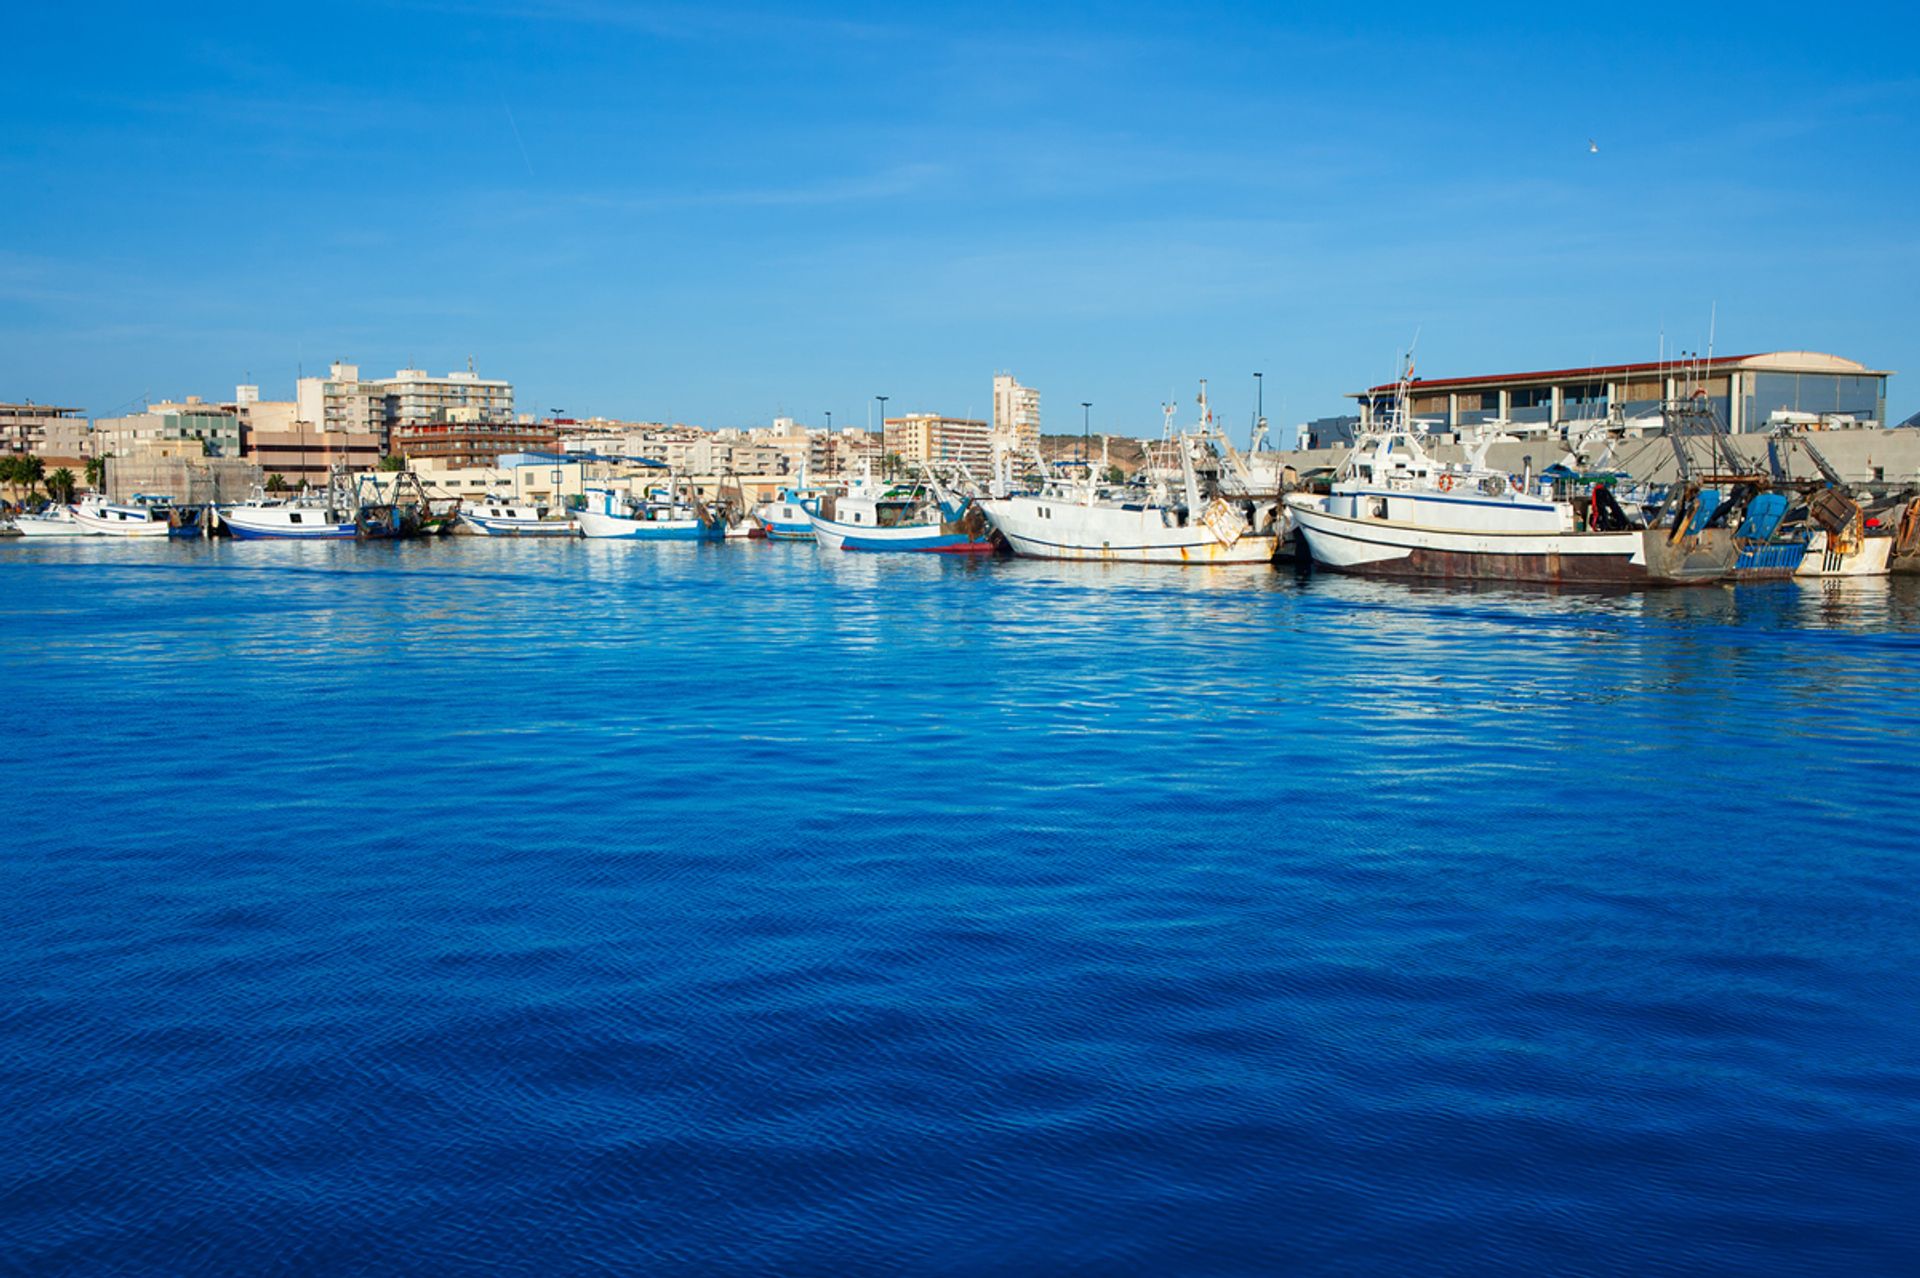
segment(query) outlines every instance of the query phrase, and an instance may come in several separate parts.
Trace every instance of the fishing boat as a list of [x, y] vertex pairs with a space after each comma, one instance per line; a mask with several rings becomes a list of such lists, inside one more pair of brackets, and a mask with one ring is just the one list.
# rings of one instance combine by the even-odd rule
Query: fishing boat
[[591, 487], [585, 490], [586, 506], [575, 514], [580, 533], [587, 538], [604, 539], [698, 541], [720, 541], [725, 537], [725, 520], [697, 498], [675, 498], [671, 484], [665, 489], [634, 495], [607, 488]]
[[924, 479], [908, 487], [874, 483], [869, 470], [842, 494], [826, 495], [806, 511], [816, 542], [830, 550], [956, 554], [993, 554], [999, 547], [990, 522], [979, 503], [945, 488], [931, 468], [924, 468]]
[[579, 529], [574, 519], [564, 512], [552, 512], [548, 506], [528, 503], [516, 504], [504, 498], [491, 495], [481, 501], [461, 504], [460, 520], [483, 535], [515, 537], [569, 537], [578, 535]]
[[996, 485], [1005, 494], [983, 500], [982, 508], [1015, 555], [1031, 558], [1177, 564], [1263, 564], [1272, 561], [1286, 536], [1287, 519], [1277, 493], [1261, 495], [1248, 491], [1244, 469], [1235, 477], [1213, 470], [1203, 482], [1198, 462], [1215, 458], [1216, 445], [1203, 381], [1200, 399], [1202, 418], [1200, 431], [1174, 432], [1170, 406], [1166, 434], [1160, 444], [1149, 449], [1148, 465], [1133, 485], [1101, 484], [1100, 477], [1109, 468], [1084, 465], [1077, 474], [1055, 474], [1042, 463], [1042, 482], [1030, 491], [1015, 493], [1005, 481]]
[[321, 497], [286, 500], [262, 497], [220, 509], [220, 520], [234, 537], [242, 539], [356, 539], [363, 535], [354, 512], [335, 506]]
[[1890, 572], [1901, 575], [1920, 574], [1920, 497], [1914, 497], [1905, 502], [1891, 520], [1892, 528], [1889, 567]]
[[817, 503], [819, 497], [800, 487], [781, 488], [774, 498], [761, 504], [754, 510], [754, 516], [770, 540], [797, 541], [809, 541], [814, 539], [814, 531], [807, 506], [809, 502]]
[[95, 529], [80, 524], [70, 505], [51, 504], [39, 512], [13, 516], [12, 527], [24, 537], [67, 537], [95, 535]]
[[71, 508], [76, 522], [88, 532], [100, 535], [125, 538], [146, 537], [167, 537], [173, 530], [171, 501], [163, 497], [139, 494], [129, 503], [113, 503], [98, 495], [91, 496]]
[[[1852, 493], [1849, 484], [1810, 438], [1799, 433], [1797, 415], [1776, 425], [1767, 444], [1768, 465], [1773, 484], [1804, 497], [1804, 503], [1786, 512], [1777, 540], [1805, 543], [1792, 574], [1797, 579], [1845, 578], [1887, 575], [1895, 539], [1876, 525], [1870, 528], [1866, 511]], [[1818, 473], [1818, 478], [1795, 479], [1792, 460], [1796, 455], [1805, 455]]]
[[1685, 487], [1670, 527], [1647, 526], [1629, 516], [1605, 484], [1596, 484], [1579, 500], [1520, 484], [1484, 461], [1491, 437], [1483, 434], [1469, 449], [1465, 464], [1445, 464], [1428, 453], [1421, 428], [1407, 412], [1408, 375], [1401, 378], [1395, 400], [1363, 431], [1326, 494], [1288, 494], [1289, 513], [1315, 564], [1344, 573], [1470, 581], [1644, 585], [1708, 582], [1727, 577], [1741, 548], [1725, 525], [1745, 501], [1721, 503], [1716, 489], [1703, 504], [1697, 484]]

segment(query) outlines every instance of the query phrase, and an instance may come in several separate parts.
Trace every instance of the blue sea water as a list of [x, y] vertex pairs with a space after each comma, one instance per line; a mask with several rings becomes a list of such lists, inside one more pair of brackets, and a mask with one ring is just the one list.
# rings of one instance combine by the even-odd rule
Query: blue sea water
[[400, 545], [43, 543], [0, 546], [0, 673], [8, 693], [0, 997], [0, 1270], [35, 1274], [420, 1273], [1909, 1273], [1920, 1271], [1920, 797], [1920, 581], [1596, 594], [1414, 588], [1259, 569], [1185, 570], [831, 555], [805, 545], [663, 546], [458, 540]]

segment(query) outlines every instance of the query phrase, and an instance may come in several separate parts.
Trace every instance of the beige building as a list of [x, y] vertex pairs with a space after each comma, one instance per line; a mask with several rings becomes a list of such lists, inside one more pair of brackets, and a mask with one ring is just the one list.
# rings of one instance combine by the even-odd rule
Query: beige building
[[0, 403], [0, 451], [67, 458], [88, 457], [89, 425], [82, 410], [29, 403]]
[[885, 453], [907, 463], [936, 462], [964, 465], [984, 475], [990, 465], [990, 427], [981, 420], [952, 418], [934, 414], [920, 413], [885, 419], [883, 443]]
[[294, 422], [281, 430], [253, 430], [248, 437], [248, 458], [256, 463], [267, 477], [278, 474], [292, 486], [324, 487], [335, 463], [356, 471], [376, 469], [383, 455], [379, 437], [369, 432], [329, 431]]
[[197, 396], [188, 396], [184, 401], [154, 403], [143, 413], [95, 420], [91, 442], [94, 456], [115, 456], [123, 459], [146, 453], [162, 456], [199, 455], [232, 458], [242, 455], [240, 419], [224, 406], [206, 403]]
[[438, 377], [419, 369], [400, 369], [390, 378], [364, 379], [357, 365], [337, 361], [330, 366], [328, 376], [298, 379], [295, 419], [333, 431], [377, 434], [385, 450], [405, 452], [408, 444], [431, 445], [435, 437], [448, 434], [440, 428], [450, 423], [469, 425], [514, 423], [513, 385], [505, 380], [482, 378], [470, 368]]
[[1040, 393], [1034, 388], [1023, 386], [1007, 373], [995, 375], [993, 387], [993, 437], [1000, 445], [1030, 458], [1038, 450], [1041, 430]]

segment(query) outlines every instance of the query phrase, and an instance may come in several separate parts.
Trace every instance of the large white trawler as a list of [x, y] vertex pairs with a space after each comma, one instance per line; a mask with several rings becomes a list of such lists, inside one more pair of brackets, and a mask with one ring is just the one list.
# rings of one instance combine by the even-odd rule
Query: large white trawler
[[1646, 527], [1627, 515], [1606, 485], [1596, 485], [1581, 504], [1520, 489], [1507, 474], [1486, 465], [1487, 436], [1470, 445], [1465, 464], [1446, 464], [1430, 456], [1407, 409], [1408, 379], [1402, 376], [1391, 408], [1361, 434], [1327, 495], [1292, 494], [1286, 499], [1294, 526], [1318, 565], [1345, 572], [1417, 578], [1514, 582], [1633, 584], [1706, 582], [1727, 576], [1739, 551], [1731, 529], [1698, 525], [1683, 511], [1672, 529]]
[[1160, 449], [1167, 463], [1132, 486], [1102, 484], [1090, 462], [1078, 476], [1052, 476], [1042, 462], [1043, 481], [1034, 492], [1010, 492], [981, 502], [982, 509], [1015, 554], [1034, 558], [1180, 564], [1250, 564], [1271, 562], [1285, 533], [1285, 512], [1277, 497], [1229, 493], [1218, 481], [1203, 487], [1195, 461], [1202, 453], [1211, 454], [1202, 436], [1210, 425], [1204, 382], [1201, 394], [1202, 432], [1174, 433], [1170, 425]]

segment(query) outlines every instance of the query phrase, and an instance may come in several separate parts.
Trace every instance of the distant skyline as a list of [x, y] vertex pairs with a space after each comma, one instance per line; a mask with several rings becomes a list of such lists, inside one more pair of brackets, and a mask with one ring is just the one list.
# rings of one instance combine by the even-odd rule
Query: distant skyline
[[273, 399], [338, 358], [383, 376], [402, 366], [511, 378], [523, 410], [751, 427], [780, 416], [861, 427], [882, 393], [891, 411], [989, 417], [995, 370], [1040, 389], [1048, 432], [1077, 433], [1088, 400], [1096, 433], [1157, 434], [1169, 394], [1189, 422], [1200, 378], [1236, 434], [1251, 420], [1257, 371], [1275, 428], [1347, 410], [1346, 394], [1386, 378], [1417, 333], [1420, 372], [1433, 377], [1654, 359], [1660, 345], [1719, 353], [1812, 348], [1890, 369], [1889, 421], [1920, 410], [1912, 299], [1920, 294], [1914, 16], [1891, 5], [1810, 21], [1803, 6], [1712, 8], [1373, 5], [1354, 15], [1250, 5], [1102, 5], [1061, 15], [1009, 6], [626, 5], [604, 0], [452, 1], [281, 12], [242, 6], [32, 6], [12, 16], [0, 101], [0, 397], [76, 405], [96, 416], [251, 381]]

